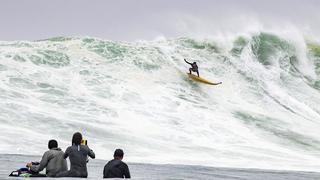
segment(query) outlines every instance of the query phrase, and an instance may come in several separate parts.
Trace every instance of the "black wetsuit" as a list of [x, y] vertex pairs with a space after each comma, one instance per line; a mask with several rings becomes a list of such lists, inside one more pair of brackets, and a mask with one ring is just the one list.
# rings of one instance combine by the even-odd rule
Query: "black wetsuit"
[[103, 173], [103, 178], [131, 178], [130, 174], [129, 169], [126, 163], [125, 163], [120, 160], [119, 160], [114, 159], [110, 161], [105, 165]]
[[86, 178], [88, 176], [87, 169], [87, 165], [86, 167], [87, 161], [87, 156], [89, 156], [94, 159], [95, 157], [95, 153], [86, 145], [72, 145], [74, 146], [69, 146], [66, 150], [64, 154], [64, 158], [65, 158], [69, 157], [71, 166], [69, 171], [66, 171], [58, 174], [57, 177], [82, 177]]
[[191, 75], [191, 72], [196, 72], [199, 78], [199, 73], [197, 64], [196, 63], [196, 62], [191, 63], [187, 61], [184, 59], [185, 62], [192, 66], [193, 67], [189, 68], [189, 72]]

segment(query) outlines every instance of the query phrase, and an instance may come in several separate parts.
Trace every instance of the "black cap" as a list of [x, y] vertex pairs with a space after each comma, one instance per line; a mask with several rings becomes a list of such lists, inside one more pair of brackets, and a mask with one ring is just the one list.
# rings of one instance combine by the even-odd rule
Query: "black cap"
[[124, 153], [122, 149], [116, 149], [114, 153], [114, 157], [123, 157]]
[[49, 150], [50, 149], [59, 147], [58, 146], [58, 144], [56, 140], [52, 139], [53, 140], [49, 140], [48, 145]]

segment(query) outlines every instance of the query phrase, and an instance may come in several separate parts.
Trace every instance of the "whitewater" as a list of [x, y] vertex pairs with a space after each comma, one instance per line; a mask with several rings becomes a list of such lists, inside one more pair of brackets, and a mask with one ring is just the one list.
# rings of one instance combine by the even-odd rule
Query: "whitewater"
[[[0, 41], [0, 143], [0, 154], [42, 155], [47, 149], [48, 139], [57, 139], [63, 149], [70, 145], [72, 134], [77, 131], [81, 132], [99, 159], [111, 159], [115, 148], [122, 148], [125, 152], [125, 161], [140, 163], [199, 165], [219, 167], [250, 168], [296, 170], [319, 171], [320, 167], [320, 78], [320, 44], [300, 37], [295, 37], [264, 32], [255, 32], [224, 39], [201, 39], [186, 37], [169, 39], [159, 38], [153, 41], [119, 42], [90, 37], [60, 37], [35, 41]], [[186, 73], [189, 67], [182, 59], [198, 62], [201, 77], [214, 82], [224, 82], [217, 86], [210, 86], [190, 80]]]

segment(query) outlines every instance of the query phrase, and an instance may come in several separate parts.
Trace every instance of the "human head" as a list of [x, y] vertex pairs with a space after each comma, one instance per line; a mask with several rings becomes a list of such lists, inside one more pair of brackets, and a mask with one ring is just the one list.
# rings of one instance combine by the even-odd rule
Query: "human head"
[[49, 140], [48, 145], [49, 150], [50, 149], [59, 147], [58, 146], [58, 144], [56, 140], [52, 139], [53, 140]]
[[124, 155], [124, 153], [122, 149], [116, 149], [114, 153], [114, 157], [115, 159], [119, 159], [122, 160]]
[[193, 62], [193, 64], [196, 64], [196, 62]]
[[81, 143], [82, 138], [82, 134], [79, 132], [77, 132], [73, 134], [72, 143], [72, 145], [80, 145]]

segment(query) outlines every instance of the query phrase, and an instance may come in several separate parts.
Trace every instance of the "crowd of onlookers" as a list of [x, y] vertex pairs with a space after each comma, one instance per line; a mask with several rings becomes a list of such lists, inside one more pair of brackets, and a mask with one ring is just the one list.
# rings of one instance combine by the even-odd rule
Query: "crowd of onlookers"
[[[46, 176], [51, 177], [79, 177], [86, 178], [88, 175], [87, 169], [88, 157], [95, 158], [95, 154], [92, 149], [89, 148], [87, 144], [83, 139], [81, 133], [75, 132], [72, 138], [72, 145], [67, 148], [64, 153], [58, 146], [58, 142], [55, 140], [49, 140], [48, 145], [49, 150], [44, 153], [40, 162], [38, 163], [28, 163], [27, 166], [29, 171], [36, 174], [46, 169]], [[122, 161], [124, 154], [123, 150], [117, 148], [114, 153], [114, 159], [109, 161], [104, 167], [103, 174], [103, 178], [130, 178], [130, 173], [127, 164]], [[69, 158], [70, 162], [70, 169], [68, 170], [66, 158]]]

